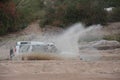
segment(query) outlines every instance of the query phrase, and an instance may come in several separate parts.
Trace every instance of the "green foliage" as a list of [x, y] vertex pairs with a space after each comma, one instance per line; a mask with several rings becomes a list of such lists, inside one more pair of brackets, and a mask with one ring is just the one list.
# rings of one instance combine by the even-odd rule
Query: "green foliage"
[[[11, 32], [18, 31], [25, 28], [30, 22], [40, 19], [40, 23], [41, 27], [44, 27], [46, 25], [52, 25], [57, 26], [64, 27], [67, 25], [69, 25], [73, 24], [77, 22], [82, 22], [88, 26], [88, 25], [97, 24], [106, 24], [107, 22], [111, 22], [120, 21], [120, 0], [0, 0], [0, 35]], [[115, 7], [113, 11], [108, 13], [103, 9], [108, 7]]]
[[[17, 15], [15, 11], [15, 7], [14, 3], [10, 0], [6, 0], [6, 2], [1, 1], [3, 2], [0, 1], [0, 35], [1, 35], [11, 32], [15, 31], [19, 28], [15, 25], [17, 25], [17, 21], [16, 23], [17, 19]], [[8, 2], [7, 3], [7, 1], [8, 1]]]
[[120, 0], [94, 0], [94, 3], [99, 3], [100, 6], [104, 8], [107, 7], [120, 7]]
[[38, 16], [41, 14], [37, 14], [41, 12], [41, 10], [44, 6], [43, 1], [41, 0], [14, 0], [19, 2], [16, 2], [16, 7], [20, 14], [21, 13], [24, 15], [22, 16], [26, 16], [24, 17], [28, 19], [26, 20], [36, 19], [37, 16], [37, 18], [41, 16]]
[[95, 2], [96, 0], [91, 1], [93, 0], [57, 0], [53, 3], [55, 4], [50, 5], [50, 2], [49, 4], [48, 2], [49, 6], [50, 7], [46, 6], [46, 15], [44, 17], [43, 23], [40, 24], [44, 24], [42, 25], [47, 24], [58, 26], [63, 26], [61, 27], [68, 25], [78, 22], [82, 22], [86, 24], [86, 25], [97, 24], [105, 24], [106, 22], [106, 13], [104, 9], [105, 8], [103, 8], [98, 4], [100, 3]]
[[120, 21], [120, 7], [113, 9], [113, 12], [111, 14], [111, 21], [114, 22]]
[[5, 2], [9, 2], [11, 0], [0, 0], [0, 2], [5, 3]]
[[44, 7], [43, 0], [35, 0], [37, 1], [33, 0], [0, 0], [0, 35], [6, 34], [6, 33], [18, 31], [25, 28], [29, 23], [42, 17], [43, 15], [44, 17], [44, 11], [41, 9]]

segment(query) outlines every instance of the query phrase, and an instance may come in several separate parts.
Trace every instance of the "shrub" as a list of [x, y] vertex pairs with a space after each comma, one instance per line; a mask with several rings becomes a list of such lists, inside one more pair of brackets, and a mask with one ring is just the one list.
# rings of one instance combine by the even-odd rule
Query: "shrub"
[[[44, 10], [43, 12], [41, 10], [43, 9], [40, 9], [44, 6], [43, 4], [43, 0], [35, 0], [37, 1], [31, 0], [1, 0], [0, 3], [0, 35], [3, 35], [11, 32], [15, 32], [25, 28], [29, 23], [40, 18], [44, 15]], [[42, 14], [40, 14], [41, 12], [42, 12]]]
[[51, 24], [49, 25], [60, 26], [60, 27], [63, 26], [61, 27], [68, 25], [78, 22], [82, 22], [86, 24], [86, 25], [99, 24], [105, 24], [106, 22], [106, 13], [103, 8], [99, 5], [98, 4], [98, 3], [94, 5], [92, 1], [86, 0], [76, 0], [78, 1], [73, 0], [67, 1], [69, 0], [62, 1], [64, 0], [56, 0], [51, 6], [47, 7], [45, 8], [47, 8], [46, 11], [46, 16], [45, 14], [44, 19], [42, 23], [40, 24], [46, 25], [44, 24], [48, 25]]
[[112, 14], [111, 12], [111, 17], [110, 17], [112, 22], [116, 22], [120, 21], [120, 7], [116, 8], [114, 8]]
[[15, 5], [14, 2], [13, 2], [9, 0], [7, 1], [9, 2], [5, 1], [7, 2], [0, 2], [0, 35], [2, 35], [6, 33], [15, 31], [19, 28], [15, 25], [17, 24], [16, 19], [17, 21], [17, 14], [15, 9]]

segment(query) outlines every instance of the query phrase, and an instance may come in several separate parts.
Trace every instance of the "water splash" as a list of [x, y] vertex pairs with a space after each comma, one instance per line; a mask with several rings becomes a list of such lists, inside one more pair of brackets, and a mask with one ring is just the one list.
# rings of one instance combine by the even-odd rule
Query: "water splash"
[[97, 50], [93, 48], [88, 50], [85, 50], [83, 54], [82, 49], [79, 49], [79, 47], [81, 47], [83, 43], [86, 44], [89, 42], [98, 40], [102, 39], [103, 35], [101, 34], [101, 30], [102, 26], [101, 25], [97, 25], [89, 26], [88, 28], [84, 28], [86, 27], [81, 23], [77, 23], [75, 24], [71, 26], [67, 29], [65, 30], [61, 33], [56, 35], [57, 34], [53, 35], [55, 34], [51, 35], [47, 34], [47, 35], [34, 34], [30, 34], [27, 36], [26, 36], [28, 40], [33, 41], [51, 42], [55, 43], [55, 44], [57, 48], [60, 52], [60, 54], [59, 55], [66, 58], [79, 58], [79, 59], [81, 58], [86, 59], [86, 55], [88, 60], [89, 56], [89, 54], [88, 53], [93, 50], [95, 51], [91, 52], [92, 53], [96, 53], [92, 55], [100, 56]]
[[[57, 36], [54, 36], [54, 38], [52, 38], [52, 40], [56, 45], [57, 48], [61, 51], [61, 55], [65, 57], [77, 57], [83, 52], [80, 52], [79, 48], [81, 45], [79, 44], [83, 43], [87, 43], [88, 42], [102, 39], [103, 35], [101, 34], [101, 30], [102, 26], [100, 25], [94, 25], [87, 28], [86, 29], [84, 25], [80, 23], [77, 23], [73, 25], [68, 29], [66, 30], [61, 34]], [[96, 49], [93, 50], [96, 51], [96, 54], [93, 55], [96, 55], [98, 53]]]

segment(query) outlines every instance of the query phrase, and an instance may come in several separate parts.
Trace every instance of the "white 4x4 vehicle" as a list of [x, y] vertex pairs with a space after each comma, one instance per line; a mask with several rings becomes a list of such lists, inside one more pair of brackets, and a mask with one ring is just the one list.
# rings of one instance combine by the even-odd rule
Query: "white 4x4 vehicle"
[[14, 53], [13, 51], [14, 56], [19, 55], [23, 53], [30, 53], [37, 52], [40, 53], [38, 52], [43, 53], [56, 53], [57, 51], [57, 49], [54, 43], [47, 43], [43, 42], [31, 41], [19, 41], [18, 43], [17, 41], [15, 48]]

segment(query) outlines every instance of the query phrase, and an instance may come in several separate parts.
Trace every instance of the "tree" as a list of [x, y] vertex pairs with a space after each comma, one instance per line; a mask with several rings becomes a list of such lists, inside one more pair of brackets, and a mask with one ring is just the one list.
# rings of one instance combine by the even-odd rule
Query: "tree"
[[10, 31], [15, 31], [17, 29], [16, 26], [14, 26], [16, 19], [15, 21], [16, 14], [15, 5], [13, 1], [11, 0], [1, 0], [0, 3], [0, 35], [4, 34]]
[[[44, 22], [48, 22], [44, 24], [48, 24], [58, 26], [64, 26], [76, 23], [77, 22], [82, 22], [86, 24], [87, 25], [98, 24], [102, 24], [106, 23], [106, 11], [105, 13], [104, 8], [99, 5], [98, 0], [96, 2], [92, 2], [96, 0], [94, 0], [56, 0], [51, 6], [47, 7], [45, 8], [47, 8], [46, 11], [47, 12], [45, 18]], [[54, 24], [57, 23], [57, 25]]]

